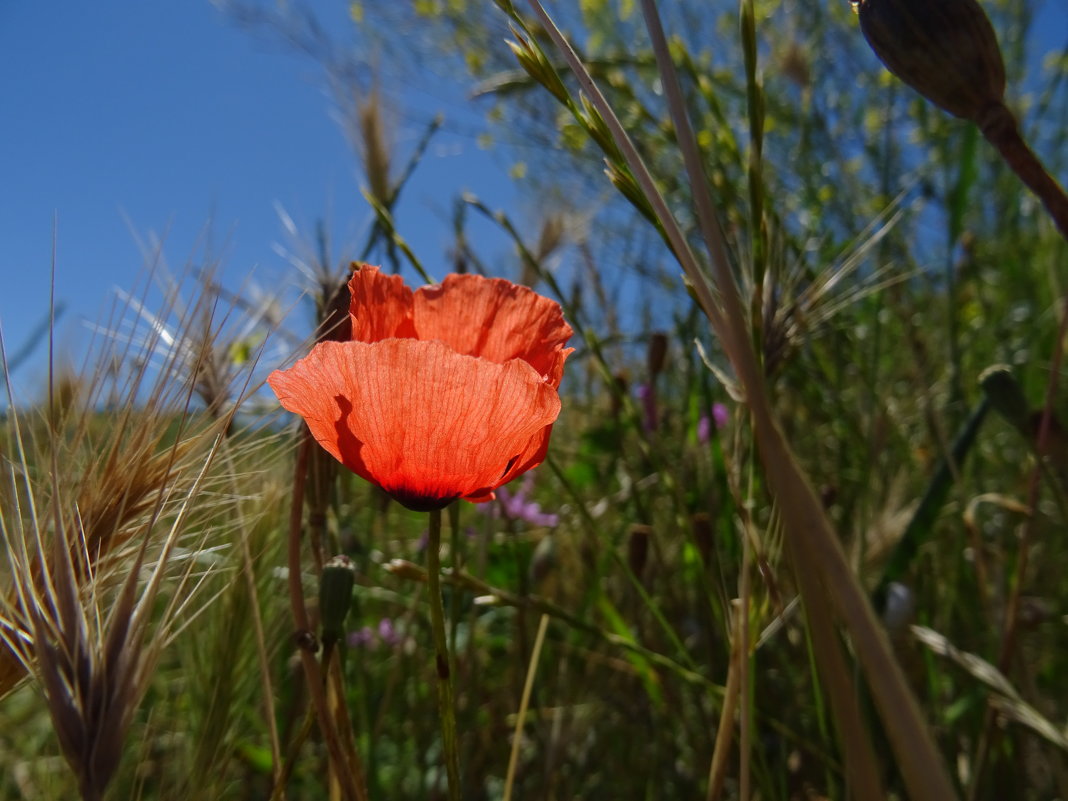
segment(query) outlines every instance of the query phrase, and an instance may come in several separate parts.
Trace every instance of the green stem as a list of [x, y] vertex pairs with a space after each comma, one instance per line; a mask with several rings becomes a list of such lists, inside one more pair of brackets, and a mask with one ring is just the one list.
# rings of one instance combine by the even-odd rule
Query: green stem
[[981, 118], [976, 121], [984, 137], [994, 146], [1005, 161], [1027, 187], [1040, 199], [1063, 237], [1068, 241], [1068, 195], [1047, 171], [1038, 157], [1031, 149], [1021, 134], [1015, 116], [1003, 103], [989, 106]]
[[427, 550], [427, 576], [431, 625], [435, 644], [435, 661], [438, 691], [439, 711], [443, 749], [445, 757], [450, 801], [461, 801], [461, 779], [457, 738], [457, 731], [448, 644], [446, 638], [443, 601], [441, 592], [439, 555], [441, 535], [441, 510], [429, 512], [429, 530]]

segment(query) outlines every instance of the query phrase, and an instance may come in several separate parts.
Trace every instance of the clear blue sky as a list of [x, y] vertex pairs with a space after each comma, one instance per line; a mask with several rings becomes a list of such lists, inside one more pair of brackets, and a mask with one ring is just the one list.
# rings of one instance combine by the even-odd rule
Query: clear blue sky
[[[0, 0], [0, 276], [0, 318], [9, 352], [20, 346], [47, 310], [54, 216], [58, 230], [57, 298], [69, 307], [61, 326], [63, 343], [77, 342], [84, 320], [95, 320], [111, 303], [111, 287], [132, 287], [143, 274], [143, 260], [134, 236], [155, 232], [164, 237], [166, 259], [177, 273], [190, 258], [203, 254], [203, 234], [211, 220], [215, 253], [222, 255], [230, 285], [238, 286], [251, 269], [265, 286], [297, 278], [271, 246], [286, 239], [274, 205], [281, 204], [308, 233], [324, 217], [332, 229], [336, 256], [364, 240], [371, 215], [358, 191], [363, 180], [357, 160], [331, 113], [331, 101], [319, 66], [264, 36], [239, 28], [206, 0], [171, 2], [36, 3]], [[472, 135], [441, 132], [403, 197], [401, 220], [404, 233], [437, 276], [447, 272], [442, 259], [449, 240], [448, 215], [452, 197], [463, 188], [472, 190], [492, 206], [510, 206], [516, 194], [500, 157], [480, 151]], [[39, 387], [44, 372], [43, 350], [18, 372], [19, 385]], [[440, 98], [440, 108], [451, 119], [475, 113], [459, 87], [454, 98]], [[400, 117], [397, 132], [403, 148], [411, 149], [423, 130]], [[322, 4], [344, 15], [343, 3]], [[436, 110], [421, 107], [421, 120]]]
[[[274, 206], [281, 203], [308, 232], [321, 217], [330, 223], [337, 257], [363, 240], [371, 216], [358, 191], [362, 178], [356, 158], [330, 113], [331, 103], [321, 71], [313, 62], [236, 26], [206, 0], [71, 2], [53, 3], [0, 0], [0, 277], [0, 316], [9, 352], [19, 347], [46, 313], [54, 217], [58, 224], [58, 299], [69, 308], [60, 328], [62, 345], [84, 337], [82, 320], [96, 320], [111, 303], [112, 287], [132, 287], [144, 273], [134, 233], [164, 235], [166, 260], [177, 270], [203, 253], [203, 233], [211, 221], [215, 255], [221, 255], [229, 284], [237, 287], [251, 270], [268, 287], [297, 279], [271, 245], [285, 240]], [[449, 241], [448, 210], [453, 196], [470, 188], [492, 206], [515, 210], [516, 189], [506, 176], [505, 159], [480, 151], [473, 137], [448, 131], [438, 136], [405, 195], [400, 213], [401, 229], [436, 276], [447, 271], [442, 259]], [[1066, 44], [1063, 0], [1048, 0], [1037, 28], [1036, 53]], [[432, 102], [468, 131], [479, 111], [464, 99], [464, 86]], [[38, 391], [44, 374], [43, 349], [15, 376], [25, 397]], [[422, 131], [401, 116], [398, 134], [403, 147], [411, 148]], [[344, 23], [345, 3], [332, 0], [314, 5]], [[507, 245], [482, 227], [491, 254]], [[420, 120], [436, 111], [420, 96]]]

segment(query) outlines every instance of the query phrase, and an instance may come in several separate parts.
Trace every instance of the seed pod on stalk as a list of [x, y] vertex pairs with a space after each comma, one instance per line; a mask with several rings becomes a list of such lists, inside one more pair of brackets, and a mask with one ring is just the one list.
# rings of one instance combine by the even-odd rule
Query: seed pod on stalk
[[323, 642], [335, 643], [343, 636], [344, 621], [349, 611], [352, 601], [356, 570], [351, 560], [346, 555], [339, 555], [332, 558], [324, 565], [320, 579], [319, 596]]
[[891, 72], [929, 100], [951, 114], [979, 123], [991, 105], [1002, 105], [1006, 82], [1004, 64], [995, 33], [987, 16], [976, 0], [855, 0], [853, 6], [859, 18], [861, 31], [877, 56]]
[[1023, 182], [1040, 198], [1063, 236], [1068, 240], [1068, 196], [1047, 171], [1022, 137], [1015, 117], [1003, 101], [1006, 83], [1004, 63], [995, 33], [985, 13], [976, 0], [852, 0], [863, 34], [875, 53], [891, 72], [943, 110], [973, 122]]

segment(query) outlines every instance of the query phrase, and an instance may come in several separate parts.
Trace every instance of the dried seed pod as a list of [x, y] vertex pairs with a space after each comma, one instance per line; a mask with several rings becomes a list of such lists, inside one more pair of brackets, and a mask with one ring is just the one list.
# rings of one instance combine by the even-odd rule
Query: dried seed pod
[[1001, 106], [1006, 83], [1004, 63], [995, 33], [988, 18], [976, 0], [860, 0], [854, 3], [862, 33], [875, 53], [891, 72], [936, 105], [956, 116], [979, 122], [990, 105]]
[[633, 574], [641, 582], [647, 564], [650, 540], [652, 533], [652, 528], [644, 524], [633, 524], [630, 528], [627, 545], [627, 559], [628, 565]]
[[647, 369], [650, 377], [654, 378], [663, 371], [665, 364], [668, 347], [668, 338], [666, 334], [658, 331], [650, 334], [647, 350]]

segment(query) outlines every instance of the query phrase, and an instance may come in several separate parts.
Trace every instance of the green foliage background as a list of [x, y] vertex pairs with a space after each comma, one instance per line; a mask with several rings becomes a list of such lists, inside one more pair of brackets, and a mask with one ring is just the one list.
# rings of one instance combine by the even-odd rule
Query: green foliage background
[[[606, 182], [603, 149], [579, 118], [516, 62], [506, 15], [488, 1], [418, 0], [412, 4], [353, 3], [352, 29], [324, 39], [301, 39], [312, 17], [291, 9], [231, 7], [236, 17], [306, 41], [360, 121], [368, 198], [380, 214], [365, 257], [395, 269], [421, 261], [403, 242], [408, 220], [392, 216], [408, 156], [372, 121], [414, 81], [459, 83], [486, 120], [481, 135], [510, 160], [525, 201], [521, 220], [496, 213], [493, 200], [456, 196], [455, 265], [523, 281], [560, 301], [577, 333], [549, 461], [537, 470], [533, 497], [559, 520], [551, 527], [459, 507], [446, 560], [481, 582], [448, 587], [466, 799], [503, 798], [515, 717], [528, 669], [539, 665], [510, 797], [522, 799], [681, 799], [706, 797], [743, 577], [751, 583], [747, 754], [754, 790], [769, 799], [846, 798], [835, 726], [819, 683], [794, 576], [782, 552], [781, 520], [769, 501], [744, 411], [724, 383], [724, 362], [640, 199]], [[865, 586], [884, 604], [887, 577], [906, 589], [909, 608], [886, 618], [895, 649], [963, 795], [973, 799], [1043, 799], [1068, 795], [1063, 677], [1066, 671], [1064, 502], [1068, 441], [1057, 421], [1021, 575], [1020, 513], [1033, 467], [1034, 423], [987, 414], [972, 439], [957, 440], [984, 401], [978, 374], [997, 362], [1008, 365], [1033, 410], [1042, 406], [1063, 284], [1066, 248], [1042, 209], [968, 123], [948, 117], [888, 76], [866, 47], [848, 4], [769, 3], [752, 3], [755, 34], [747, 57], [739, 10], [733, 3], [664, 3], [671, 45], [777, 411]], [[283, 572], [294, 430], [254, 397], [241, 411], [235, 458], [217, 466], [232, 522], [213, 531], [198, 616], [166, 647], [134, 721], [110, 798], [257, 799], [271, 796], [271, 756], [255, 630], [265, 632], [268, 685], [284, 752], [294, 742], [287, 798], [328, 798], [324, 748], [316, 733], [300, 738], [308, 703], [295, 653]], [[420, 563], [424, 523], [351, 475], [334, 477], [321, 530], [327, 551], [351, 555], [359, 570], [350, 630], [370, 629], [344, 655], [346, 700], [373, 799], [445, 798], [424, 587], [387, 569], [392, 558]], [[586, 0], [555, 10], [682, 220], [690, 221], [691, 199], [643, 23], [631, 0]], [[987, 2], [1010, 74], [1009, 102], [1053, 176], [1065, 176], [1068, 54], [1029, 52], [1034, 3]], [[0, 798], [71, 798], [75, 785], [62, 763], [39, 690], [31, 680], [0, 703]], [[239, 375], [274, 368], [249, 361], [260, 340], [224, 327], [212, 331], [214, 358], [234, 377], [219, 394], [231, 405], [241, 397]], [[515, 240], [507, 264], [464, 236], [474, 216], [490, 218]], [[986, 669], [999, 663], [1006, 603], [1017, 587], [1022, 594], [1020, 634], [998, 681]], [[318, 320], [344, 266], [319, 263]], [[706, 441], [698, 432], [718, 403], [730, 419]], [[736, 741], [724, 797], [737, 797], [741, 769]], [[663, 369], [649, 363], [654, 332], [668, 338]], [[257, 597], [251, 597], [238, 554], [248, 545]], [[655, 386], [657, 409], [650, 417], [636, 391]], [[543, 648], [533, 653], [541, 613], [551, 616]], [[900, 794], [895, 766], [887, 757], [883, 780]], [[984, 660], [953, 659], [937, 641]], [[1054, 398], [1054, 421], [1064, 419], [1063, 391]], [[937, 634], [918, 639], [910, 623]], [[19, 515], [7, 495], [3, 515]]]

